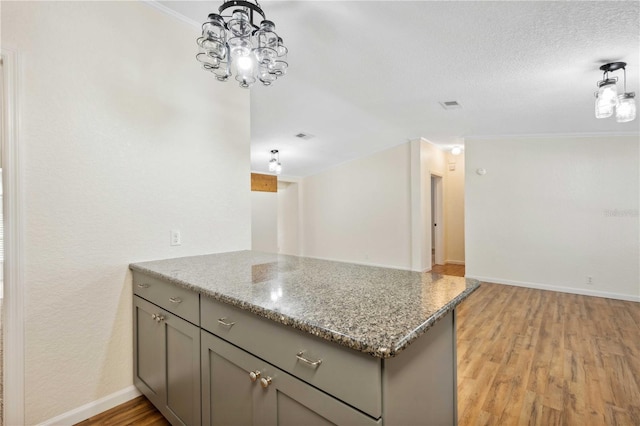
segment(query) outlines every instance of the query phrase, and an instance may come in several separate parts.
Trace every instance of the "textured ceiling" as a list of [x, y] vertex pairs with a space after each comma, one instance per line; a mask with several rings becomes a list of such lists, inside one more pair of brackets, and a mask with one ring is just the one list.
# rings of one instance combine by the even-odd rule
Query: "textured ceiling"
[[[253, 171], [266, 172], [270, 149], [280, 149], [284, 176], [306, 176], [355, 158], [363, 156], [421, 137], [446, 148], [461, 143], [469, 136], [614, 133], [640, 135], [640, 120], [619, 124], [613, 118], [595, 120], [593, 93], [602, 74], [598, 69], [601, 64], [613, 61], [627, 61], [627, 89], [640, 93], [640, 2], [549, 2], [327, 1], [264, 1], [260, 3], [289, 48], [289, 74], [270, 87], [258, 85], [251, 88], [251, 157]], [[209, 12], [216, 11], [221, 2], [164, 1], [160, 3], [197, 22], [202, 23]], [[462, 104], [462, 109], [445, 110], [438, 102], [455, 100]], [[294, 137], [301, 132], [315, 135], [312, 139], [304, 140]]]

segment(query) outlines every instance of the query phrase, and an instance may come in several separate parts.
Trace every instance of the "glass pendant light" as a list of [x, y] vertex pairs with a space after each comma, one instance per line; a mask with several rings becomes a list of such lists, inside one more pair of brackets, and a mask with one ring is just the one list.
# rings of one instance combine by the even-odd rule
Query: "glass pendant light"
[[[595, 94], [596, 98], [595, 107], [595, 114], [596, 118], [606, 118], [612, 116], [615, 110], [616, 121], [622, 123], [632, 121], [636, 118], [635, 92], [627, 92], [626, 83], [626, 62], [612, 62], [601, 66], [599, 69], [603, 71], [603, 79], [597, 83], [598, 90]], [[609, 78], [609, 73], [622, 69], [624, 74], [624, 84], [622, 93], [618, 95], [617, 86], [617, 77]]]
[[242, 37], [246, 37], [251, 35], [252, 29], [251, 23], [248, 16], [247, 12], [241, 9], [235, 9], [232, 14], [232, 19], [228, 22], [227, 26], [235, 36]]
[[603, 103], [599, 102], [599, 95], [600, 94], [596, 93], [595, 112], [596, 119], [597, 118], [605, 118], [609, 117], [613, 114], [613, 110], [614, 108], [611, 104], [607, 103]]
[[270, 72], [278, 77], [285, 75], [288, 67], [287, 57], [288, 49], [284, 46], [282, 38], [278, 37], [278, 43], [276, 48], [277, 54], [275, 61], [269, 65]]
[[275, 60], [277, 55], [278, 37], [274, 30], [275, 30], [275, 24], [268, 20], [261, 21], [260, 28], [255, 33], [255, 37], [257, 42], [257, 46], [255, 50], [255, 54], [259, 63], [266, 65], [272, 64]]
[[279, 151], [274, 149], [274, 150], [269, 151], [271, 152], [271, 158], [268, 164], [268, 168], [270, 172], [274, 172], [279, 175], [282, 169], [282, 168], [281, 164], [279, 160]]
[[616, 84], [616, 79], [606, 79], [598, 83], [599, 88], [597, 96], [598, 103], [602, 109], [609, 104], [612, 108], [616, 106], [618, 102], [618, 96]]
[[635, 92], [626, 93], [619, 95], [619, 103], [616, 109], [616, 121], [620, 123], [632, 121], [635, 119], [636, 115]]
[[[227, 81], [232, 74], [242, 87], [247, 88], [259, 80], [266, 86], [270, 85], [286, 73], [288, 65], [286, 56], [288, 51], [275, 30], [275, 23], [267, 19], [257, 0], [225, 0], [216, 13], [208, 14], [208, 20], [202, 26], [202, 36], [197, 39], [198, 51], [196, 58], [202, 65], [204, 69], [213, 73], [219, 81]], [[260, 25], [256, 24], [258, 17], [262, 18]], [[231, 14], [225, 13], [231, 9]]]
[[252, 55], [245, 55], [243, 56], [239, 56], [235, 58], [236, 70], [236, 79], [240, 84], [241, 87], [248, 87], [254, 83], [255, 83], [256, 79], [254, 75], [254, 68], [255, 68]]

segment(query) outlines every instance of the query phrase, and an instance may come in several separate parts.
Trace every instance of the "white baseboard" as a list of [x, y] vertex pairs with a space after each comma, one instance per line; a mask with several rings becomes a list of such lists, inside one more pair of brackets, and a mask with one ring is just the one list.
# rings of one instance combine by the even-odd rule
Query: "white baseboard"
[[134, 398], [142, 394], [132, 385], [126, 388], [67, 412], [41, 423], [39, 426], [60, 426], [73, 425], [117, 406]]
[[445, 260], [445, 264], [461, 265], [465, 265], [465, 261], [463, 260]]
[[640, 295], [631, 295], [614, 293], [588, 289], [567, 287], [536, 283], [507, 280], [499, 278], [475, 276], [471, 275], [466, 275], [466, 278], [471, 278], [483, 282], [501, 284], [544, 290], [575, 294], [600, 297], [621, 300], [636, 302], [640, 302]]

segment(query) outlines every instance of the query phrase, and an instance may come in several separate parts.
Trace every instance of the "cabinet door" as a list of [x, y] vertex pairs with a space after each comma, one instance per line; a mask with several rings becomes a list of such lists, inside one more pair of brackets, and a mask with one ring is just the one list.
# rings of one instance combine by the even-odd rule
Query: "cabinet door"
[[[359, 425], [373, 425], [381, 423], [325, 393], [207, 332], [202, 331], [202, 389], [203, 425], [209, 426], [228, 425], [276, 425], [280, 426]], [[249, 373], [259, 373], [259, 379], [252, 383]], [[266, 389], [262, 387], [261, 380], [265, 380]]]
[[200, 332], [199, 328], [180, 318], [141, 298], [134, 296], [134, 383], [173, 425], [200, 425], [201, 418], [200, 401]]
[[134, 383], [156, 407], [160, 407], [166, 399], [165, 364], [165, 347], [163, 327], [156, 321], [154, 315], [158, 314], [159, 308], [134, 295], [133, 306], [133, 327], [134, 340], [133, 344], [134, 360]]
[[165, 415], [173, 425], [201, 425], [200, 386], [200, 329], [192, 324], [172, 314], [167, 314], [165, 320], [160, 322], [164, 325], [167, 391], [166, 389], [166, 406], [172, 415]]
[[249, 372], [260, 369], [261, 364], [258, 359], [202, 330], [201, 335], [201, 344], [202, 422], [203, 426], [250, 426], [255, 424], [254, 417], [257, 410], [255, 406], [257, 383], [250, 380]]

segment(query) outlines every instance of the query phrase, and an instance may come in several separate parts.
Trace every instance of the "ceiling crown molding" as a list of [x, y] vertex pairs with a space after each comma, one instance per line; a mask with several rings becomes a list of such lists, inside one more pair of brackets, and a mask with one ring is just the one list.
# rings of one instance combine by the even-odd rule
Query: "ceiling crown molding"
[[163, 5], [155, 0], [139, 0], [139, 1], [176, 19], [197, 28], [201, 28], [201, 24], [183, 15], [168, 7]]

